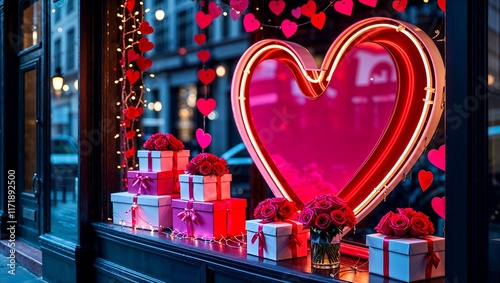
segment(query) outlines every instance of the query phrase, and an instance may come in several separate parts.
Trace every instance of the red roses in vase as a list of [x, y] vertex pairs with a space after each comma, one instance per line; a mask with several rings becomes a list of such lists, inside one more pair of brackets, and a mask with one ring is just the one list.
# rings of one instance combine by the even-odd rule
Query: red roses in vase
[[398, 236], [406, 236], [415, 237], [426, 236], [435, 232], [434, 227], [428, 216], [411, 208], [397, 208], [398, 214], [391, 211], [384, 215], [378, 224], [375, 228], [377, 232], [385, 235]]

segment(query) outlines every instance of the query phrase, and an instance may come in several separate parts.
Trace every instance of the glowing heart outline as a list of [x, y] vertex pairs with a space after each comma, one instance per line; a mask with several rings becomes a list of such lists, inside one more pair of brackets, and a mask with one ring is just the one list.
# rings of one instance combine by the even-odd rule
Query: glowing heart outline
[[339, 62], [349, 50], [364, 42], [373, 42], [385, 48], [392, 56], [398, 72], [398, 87], [396, 103], [384, 133], [367, 159], [351, 180], [338, 194], [352, 206], [359, 221], [367, 215], [406, 175], [422, 153], [436, 130], [444, 107], [444, 64], [439, 51], [432, 40], [421, 30], [413, 25], [392, 19], [376, 17], [363, 20], [347, 28], [332, 44], [325, 56], [321, 68], [318, 68], [311, 54], [303, 47], [295, 43], [272, 39], [262, 40], [254, 44], [242, 55], [234, 72], [231, 89], [231, 100], [234, 118], [241, 137], [254, 162], [274, 194], [296, 202], [300, 208], [304, 203], [299, 199], [276, 166], [264, 146], [252, 121], [249, 92], [251, 79], [253, 72], [260, 62], [269, 59], [275, 59], [285, 64], [292, 71], [299, 86], [305, 96], [312, 98], [320, 96], [327, 87]]

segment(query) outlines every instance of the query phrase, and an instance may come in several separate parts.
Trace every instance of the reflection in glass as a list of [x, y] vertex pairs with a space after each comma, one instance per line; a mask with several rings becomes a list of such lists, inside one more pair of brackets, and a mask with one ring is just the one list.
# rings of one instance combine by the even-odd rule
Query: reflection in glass
[[36, 86], [37, 74], [35, 68], [24, 73], [23, 79], [24, 93], [24, 145], [24, 191], [32, 193], [32, 178], [36, 170], [36, 101], [37, 93]]
[[21, 33], [23, 37], [22, 46], [22, 50], [32, 46], [36, 45], [40, 42], [41, 36], [41, 21], [42, 23], [41, 14], [41, 1], [35, 0], [26, 0], [21, 3], [23, 8], [22, 12], [21, 23]]
[[[58, 7], [56, 3], [67, 3], [64, 1], [60, 1], [51, 4], [51, 10], [57, 11], [51, 16], [51, 36], [50, 40], [51, 48], [50, 77], [52, 81], [48, 84], [51, 88], [51, 115], [50, 174], [51, 178], [50, 185], [50, 193], [51, 205], [50, 214], [51, 218], [50, 229], [52, 234], [62, 238], [76, 242], [78, 241], [78, 201], [79, 157], [80, 153], [79, 146], [79, 92], [78, 88], [79, 72], [78, 68], [79, 56], [79, 33], [78, 11], [78, 2], [71, 1], [74, 6], [74, 10]], [[60, 27], [64, 27], [64, 32], [60, 32]]]

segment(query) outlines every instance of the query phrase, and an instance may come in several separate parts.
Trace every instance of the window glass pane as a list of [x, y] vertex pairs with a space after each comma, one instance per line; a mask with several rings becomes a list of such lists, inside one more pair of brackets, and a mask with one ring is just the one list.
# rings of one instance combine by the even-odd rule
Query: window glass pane
[[39, 43], [41, 38], [41, 1], [35, 0], [26, 0], [21, 2], [22, 8], [22, 14], [20, 18], [21, 22], [20, 24], [22, 37], [23, 37], [22, 44], [22, 49], [26, 49]]
[[491, 202], [488, 204], [489, 220], [489, 236], [490, 240], [489, 257], [490, 282], [500, 282], [500, 0], [489, 0], [488, 17], [488, 76], [487, 80], [488, 86], [489, 125], [488, 123], [489, 149], [489, 172], [491, 177], [490, 184], [488, 191], [488, 200]]
[[36, 104], [37, 91], [36, 87], [38, 84], [36, 83], [37, 79], [37, 74], [35, 69], [33, 69], [24, 73], [23, 79], [24, 93], [24, 145], [24, 174], [25, 178], [24, 183], [24, 192], [32, 192], [32, 178], [36, 170], [36, 162], [37, 158], [36, 151]]

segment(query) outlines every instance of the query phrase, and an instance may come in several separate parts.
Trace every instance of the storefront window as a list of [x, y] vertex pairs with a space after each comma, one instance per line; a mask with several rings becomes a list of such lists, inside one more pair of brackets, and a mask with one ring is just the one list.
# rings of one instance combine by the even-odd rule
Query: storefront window
[[35, 0], [26, 0], [22, 2], [22, 8], [21, 22], [22, 46], [22, 50], [38, 44], [42, 38], [41, 31], [41, 1]]

